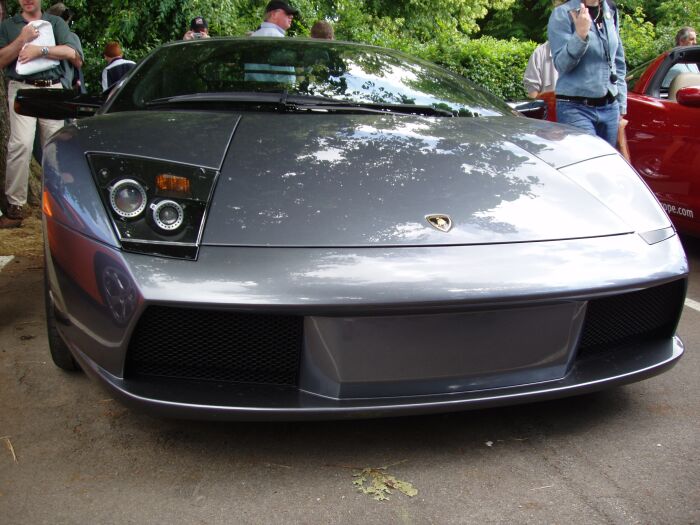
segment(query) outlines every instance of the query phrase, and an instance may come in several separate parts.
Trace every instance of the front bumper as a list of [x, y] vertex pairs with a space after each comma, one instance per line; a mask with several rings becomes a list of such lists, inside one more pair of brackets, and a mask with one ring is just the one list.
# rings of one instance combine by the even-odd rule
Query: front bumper
[[[682, 342], [671, 335], [680, 314], [688, 265], [677, 237], [650, 246], [635, 234], [603, 238], [509, 245], [368, 249], [308, 249], [203, 247], [196, 262], [121, 253], [53, 223], [48, 244], [47, 273], [61, 334], [84, 370], [103, 384], [117, 400], [155, 413], [175, 417], [217, 419], [297, 419], [363, 417], [440, 412], [519, 403], [575, 395], [644, 379], [670, 368], [683, 354]], [[298, 316], [304, 319], [304, 339], [299, 361], [299, 380], [293, 386], [129, 375], [127, 365], [132, 341], [145, 312], [154, 307]], [[682, 285], [665, 335], [627, 341], [612, 351], [578, 352], [588, 305], [593, 300], [638, 292], [676, 282]]]
[[426, 414], [511, 405], [583, 394], [642, 380], [661, 373], [673, 367], [683, 354], [684, 348], [679, 338], [674, 337], [672, 341], [654, 345], [648, 344], [578, 362], [564, 378], [559, 380], [507, 388], [499, 388], [466, 393], [404, 397], [342, 400], [326, 398], [289, 387], [237, 385], [198, 381], [160, 381], [156, 384], [119, 378], [110, 374], [80, 352], [74, 350], [74, 354], [84, 371], [103, 385], [114, 398], [129, 406], [160, 416], [191, 419], [230, 420], [297, 420], [363, 418]]

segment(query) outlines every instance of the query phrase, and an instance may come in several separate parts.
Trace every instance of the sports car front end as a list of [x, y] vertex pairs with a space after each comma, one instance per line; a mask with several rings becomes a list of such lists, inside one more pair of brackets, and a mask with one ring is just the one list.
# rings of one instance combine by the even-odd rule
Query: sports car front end
[[[563, 127], [510, 115], [498, 105], [487, 115], [445, 115], [397, 107], [314, 101], [314, 107], [290, 107], [287, 93], [270, 109], [267, 97], [204, 97], [159, 101], [140, 110], [119, 107], [121, 95], [141, 101], [149, 91], [138, 84], [131, 93], [126, 85], [101, 114], [81, 121], [55, 135], [45, 153], [44, 209], [49, 317], [54, 355], [64, 351], [122, 402], [173, 417], [228, 419], [299, 419], [383, 416], [454, 410], [518, 403], [578, 394], [644, 379], [672, 367], [684, 352], [675, 331], [684, 301], [688, 267], [682, 247], [666, 215], [636, 173], [606, 143]], [[376, 62], [347, 59], [358, 49], [368, 56], [384, 56], [382, 50], [336, 42], [328, 56], [345, 57], [345, 80], [375, 71]], [[199, 44], [202, 50], [224, 46], [269, 46], [273, 44], [223, 40]], [[301, 57], [320, 44], [302, 41], [288, 44]], [[148, 61], [129, 79], [149, 78]], [[295, 70], [303, 86], [310, 72]]]

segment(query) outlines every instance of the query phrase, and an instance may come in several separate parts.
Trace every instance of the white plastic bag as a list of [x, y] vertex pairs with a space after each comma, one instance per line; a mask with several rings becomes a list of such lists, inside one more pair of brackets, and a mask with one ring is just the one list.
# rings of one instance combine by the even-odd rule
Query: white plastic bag
[[[58, 60], [42, 57], [23, 63], [17, 62], [16, 67], [16, 72], [20, 75], [27, 76], [50, 69], [60, 64]], [[28, 44], [35, 45], [42, 47], [49, 47], [55, 45], [55, 40], [51, 23], [44, 20], [37, 20], [29, 23], [39, 30], [39, 36]]]

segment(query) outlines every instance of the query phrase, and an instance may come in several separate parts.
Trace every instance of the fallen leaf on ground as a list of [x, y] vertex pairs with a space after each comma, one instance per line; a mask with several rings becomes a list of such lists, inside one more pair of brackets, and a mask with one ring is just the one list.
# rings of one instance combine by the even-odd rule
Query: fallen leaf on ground
[[387, 467], [371, 468], [369, 467], [361, 469], [352, 476], [356, 478], [353, 483], [361, 493], [371, 496], [374, 500], [381, 501], [388, 500], [390, 495], [392, 494], [391, 489], [397, 490], [412, 498], [418, 494], [418, 490], [414, 488], [410, 482], [399, 480], [395, 477], [387, 473]]
[[14, 448], [10, 440], [9, 436], [4, 436], [0, 438], [1, 439], [5, 441], [6, 446], [12, 455], [12, 456], [14, 463], [18, 463], [17, 458], [15, 453]]

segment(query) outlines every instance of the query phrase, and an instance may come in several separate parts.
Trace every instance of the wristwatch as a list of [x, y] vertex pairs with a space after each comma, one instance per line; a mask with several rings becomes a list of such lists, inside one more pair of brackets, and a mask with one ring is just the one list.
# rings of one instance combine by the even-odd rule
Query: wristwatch
[[49, 54], [49, 50], [48, 47], [42, 47], [41, 50], [41, 55], [43, 56], [47, 56]]

